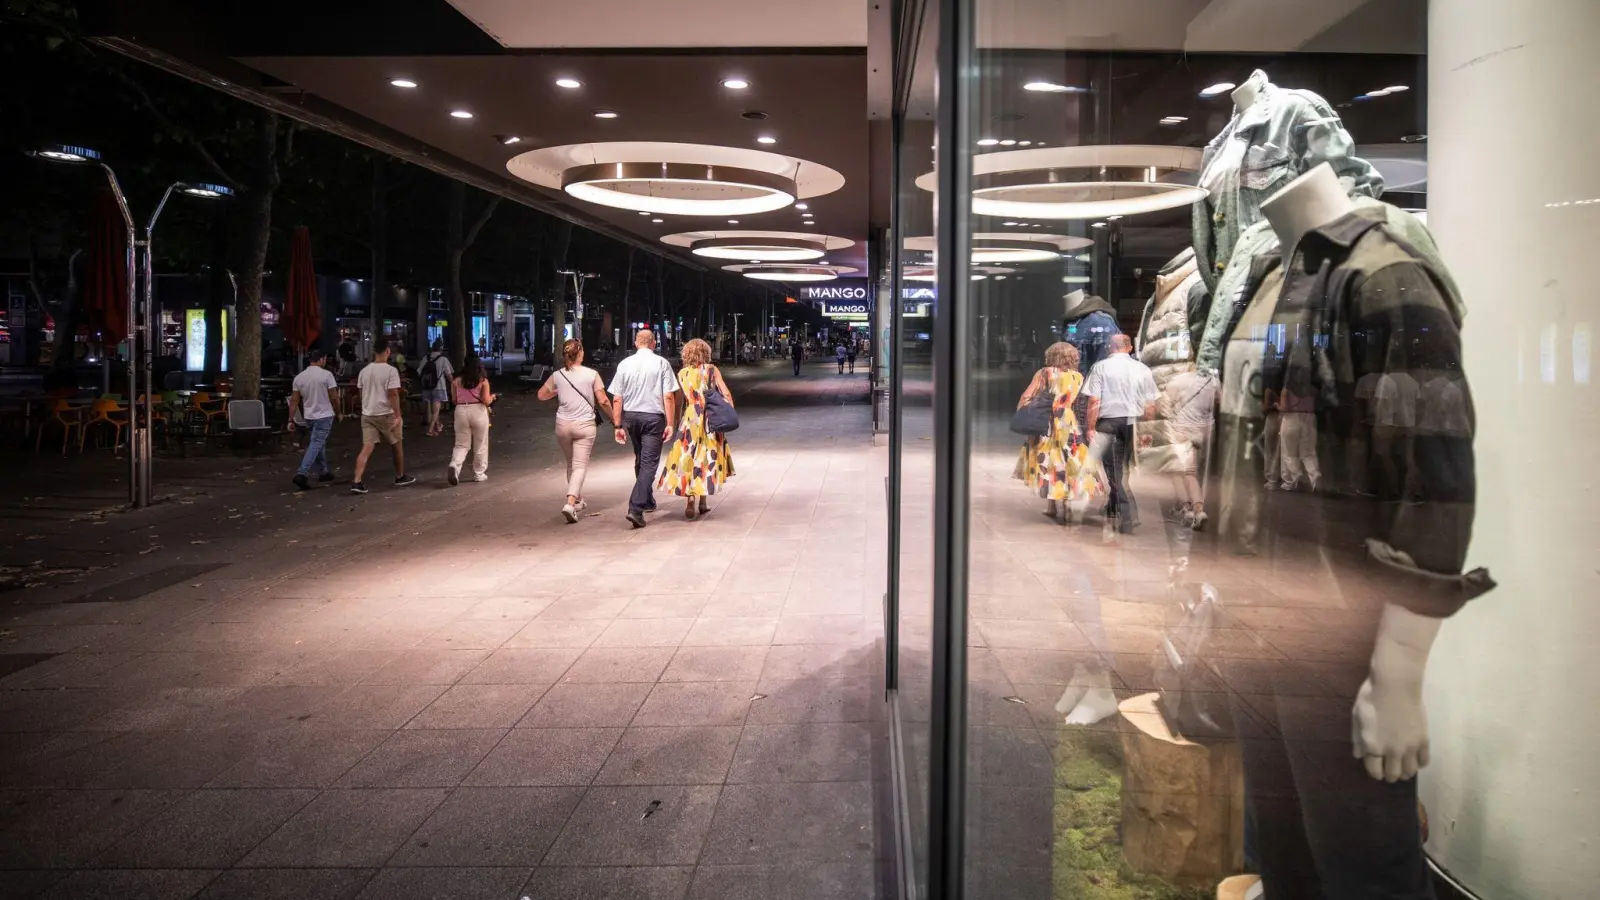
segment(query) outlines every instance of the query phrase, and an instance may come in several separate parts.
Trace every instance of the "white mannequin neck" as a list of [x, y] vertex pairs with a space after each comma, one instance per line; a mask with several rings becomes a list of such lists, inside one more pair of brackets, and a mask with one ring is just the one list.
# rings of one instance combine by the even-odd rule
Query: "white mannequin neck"
[[1300, 239], [1308, 232], [1344, 216], [1355, 208], [1330, 165], [1324, 162], [1292, 181], [1262, 204], [1262, 212], [1279, 238], [1281, 251], [1286, 262], [1291, 257]]
[[1269, 84], [1268, 78], [1260, 69], [1253, 71], [1247, 81], [1234, 89], [1230, 95], [1235, 105], [1236, 111], [1242, 112], [1254, 104], [1263, 88]]
[[1086, 300], [1087, 296], [1083, 290], [1077, 289], [1064, 296], [1065, 310], [1067, 314], [1071, 314]]

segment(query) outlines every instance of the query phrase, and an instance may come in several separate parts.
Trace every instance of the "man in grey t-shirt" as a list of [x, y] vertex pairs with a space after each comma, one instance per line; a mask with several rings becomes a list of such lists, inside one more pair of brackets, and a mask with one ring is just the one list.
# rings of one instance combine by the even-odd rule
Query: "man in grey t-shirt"
[[619, 444], [625, 437], [631, 442], [636, 458], [635, 468], [636, 482], [629, 503], [627, 519], [636, 528], [645, 527], [644, 513], [655, 509], [652, 487], [664, 442], [670, 439], [675, 425], [675, 397], [680, 385], [670, 363], [655, 353], [656, 339], [653, 331], [646, 329], [638, 332], [635, 338], [636, 353], [621, 361], [608, 389], [616, 402], [612, 405], [612, 419]]

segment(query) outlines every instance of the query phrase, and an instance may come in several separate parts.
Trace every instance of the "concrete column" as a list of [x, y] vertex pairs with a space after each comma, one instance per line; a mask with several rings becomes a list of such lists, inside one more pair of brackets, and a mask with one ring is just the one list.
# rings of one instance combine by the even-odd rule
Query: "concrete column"
[[1600, 4], [1593, 0], [1431, 0], [1429, 27], [1429, 223], [1466, 298], [1465, 367], [1477, 407], [1477, 517], [1469, 565], [1487, 565], [1500, 586], [1445, 624], [1429, 666], [1427, 689], [1433, 760], [1420, 781], [1432, 824], [1430, 855], [1476, 894], [1497, 900], [1593, 896], [1600, 879], [1600, 703], [1600, 569], [1596, 553], [1600, 524], [1600, 399], [1591, 369], [1594, 329], [1600, 322], [1600, 177], [1595, 148], [1600, 146]]

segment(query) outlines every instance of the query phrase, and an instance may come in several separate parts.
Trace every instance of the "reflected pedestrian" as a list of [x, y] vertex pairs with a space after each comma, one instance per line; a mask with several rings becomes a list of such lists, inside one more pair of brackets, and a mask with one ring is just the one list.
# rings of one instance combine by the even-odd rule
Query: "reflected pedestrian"
[[840, 341], [836, 343], [834, 350], [839, 374], [845, 373], [845, 367], [848, 353], [844, 342]]
[[455, 404], [455, 437], [448, 477], [449, 485], [459, 485], [461, 467], [466, 459], [469, 449], [473, 450], [474, 482], [487, 481], [488, 446], [490, 422], [490, 408], [495, 398], [481, 360], [478, 356], [468, 356], [461, 373], [453, 379], [452, 385]]
[[733, 406], [733, 399], [718, 367], [710, 363], [711, 348], [704, 340], [694, 339], [685, 344], [682, 354], [683, 367], [677, 375], [687, 401], [676, 437], [668, 448], [666, 464], [656, 485], [686, 500], [685, 517], [691, 520], [709, 511], [707, 498], [716, 492], [732, 472], [732, 464], [725, 435], [707, 430], [706, 413], [706, 392], [714, 387]]
[[1082, 392], [1089, 397], [1086, 425], [1091, 433], [1091, 459], [1104, 460], [1111, 496], [1106, 509], [1107, 520], [1117, 519], [1120, 533], [1130, 534], [1140, 525], [1137, 505], [1127, 483], [1128, 469], [1133, 455], [1135, 422], [1153, 417], [1156, 403], [1160, 396], [1150, 369], [1131, 355], [1132, 341], [1127, 335], [1118, 333], [1109, 339], [1110, 354], [1092, 368]]
[[793, 373], [795, 377], [800, 377], [802, 364], [805, 358], [805, 347], [803, 342], [797, 339], [792, 339], [790, 343], [790, 353], [793, 364]]
[[853, 340], [849, 340], [846, 345], [847, 349], [847, 361], [849, 373], [853, 374], [855, 371], [855, 366], [858, 353], [858, 344]]
[[566, 461], [566, 499], [561, 511], [568, 523], [577, 523], [579, 514], [588, 507], [582, 493], [588, 466], [597, 435], [597, 424], [603, 413], [605, 420], [613, 419], [611, 402], [597, 372], [584, 366], [584, 349], [577, 339], [568, 339], [563, 346], [564, 367], [544, 382], [537, 395], [540, 400], [559, 399], [556, 421], [556, 436]]
[[1066, 523], [1070, 507], [1080, 511], [1087, 502], [1095, 482], [1089, 462], [1088, 448], [1072, 408], [1084, 384], [1084, 376], [1078, 371], [1079, 351], [1069, 343], [1059, 342], [1046, 349], [1044, 367], [1038, 370], [1015, 407], [1021, 409], [1033, 401], [1042, 391], [1053, 397], [1049, 433], [1026, 440], [1014, 475], [1046, 502], [1045, 515]]

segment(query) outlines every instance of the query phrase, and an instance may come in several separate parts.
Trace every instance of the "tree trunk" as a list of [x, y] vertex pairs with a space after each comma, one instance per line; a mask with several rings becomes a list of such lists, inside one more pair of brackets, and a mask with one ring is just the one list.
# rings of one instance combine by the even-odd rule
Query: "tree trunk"
[[465, 184], [458, 181], [451, 181], [447, 219], [447, 240], [446, 245], [448, 274], [447, 293], [450, 304], [450, 324], [447, 331], [450, 337], [450, 355], [458, 371], [465, 361], [471, 332], [469, 312], [462, 286], [463, 253], [473, 244], [496, 209], [501, 198], [498, 194], [490, 198], [470, 229], [464, 228], [466, 199]]
[[[373, 158], [370, 234], [370, 247], [371, 267], [369, 303], [370, 326], [375, 336], [382, 313], [382, 307], [387, 304], [389, 296], [387, 280], [387, 246], [386, 209], [387, 187], [384, 156], [378, 155]], [[416, 348], [407, 348], [408, 352]]]
[[278, 115], [264, 111], [257, 128], [253, 176], [241, 199], [242, 229], [245, 251], [236, 310], [236, 333], [230, 361], [233, 375], [233, 399], [248, 400], [259, 399], [262, 345], [261, 301], [262, 283], [271, 232], [272, 208], [274, 194], [279, 182], [277, 163]]

